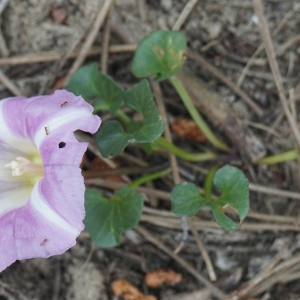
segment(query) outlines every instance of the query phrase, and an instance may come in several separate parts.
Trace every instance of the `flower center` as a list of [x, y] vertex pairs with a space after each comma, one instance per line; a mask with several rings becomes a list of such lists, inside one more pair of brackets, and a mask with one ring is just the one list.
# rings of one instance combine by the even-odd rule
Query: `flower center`
[[41, 176], [43, 176], [44, 169], [42, 164], [34, 163], [23, 157], [17, 157], [16, 160], [13, 160], [9, 163], [5, 165], [5, 168], [11, 168], [12, 172], [12, 176], [20, 176], [24, 174], [25, 173], [29, 173]]

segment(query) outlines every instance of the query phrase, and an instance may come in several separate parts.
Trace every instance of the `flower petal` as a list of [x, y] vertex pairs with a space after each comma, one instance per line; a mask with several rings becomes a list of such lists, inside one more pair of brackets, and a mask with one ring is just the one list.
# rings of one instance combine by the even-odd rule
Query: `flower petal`
[[[100, 119], [96, 116], [91, 116], [91, 112], [93, 111], [93, 107], [86, 102], [81, 97], [64, 90], [57, 90], [54, 94], [45, 96], [40, 96], [29, 98], [18, 97], [10, 98], [0, 101], [0, 132], [0, 136], [7, 136], [7, 140], [13, 136], [29, 139], [39, 148], [40, 144], [48, 137], [47, 133], [52, 133], [63, 126], [67, 126], [73, 124], [74, 131], [79, 129], [94, 133], [100, 127]], [[2, 126], [5, 130], [1, 130]], [[71, 129], [68, 130], [69, 134]]]
[[80, 168], [65, 166], [46, 166], [44, 170], [44, 176], [40, 183], [40, 192], [51, 208], [72, 226], [80, 231], [84, 228], [83, 222], [82, 222], [85, 216], [84, 205], [84, 196], [85, 188], [83, 179]]
[[0, 251], [1, 255], [0, 264], [0, 272], [4, 270], [5, 269], [14, 262], [15, 262], [17, 258], [17, 254], [15, 249], [14, 234], [13, 225], [15, 212], [13, 211], [0, 218]]
[[[40, 144], [41, 131], [38, 131], [35, 139], [38, 145], [40, 143], [39, 151], [43, 159], [43, 165], [68, 165], [79, 166], [82, 160], [82, 157], [87, 148], [88, 143], [79, 142], [74, 135], [74, 131], [79, 129], [88, 132], [93, 133], [97, 131], [100, 125], [100, 120], [98, 116], [91, 116], [91, 113], [85, 115], [79, 116], [74, 113], [72, 116], [72, 110], [69, 113], [70, 119], [65, 121], [63, 117], [59, 120], [56, 118], [52, 120], [50, 124], [57, 122], [61, 124], [60, 126], [55, 129], [49, 125], [49, 134]], [[41, 135], [46, 135], [43, 131]], [[60, 121], [66, 122], [64, 124]]]
[[28, 105], [34, 98], [15, 97], [11, 98], [8, 98], [0, 101], [0, 145], [5, 146], [9, 146], [19, 152], [27, 152], [31, 150], [33, 143], [26, 139], [26, 128], [24, 122], [24, 110]]
[[75, 227], [71, 225], [53, 209], [42, 193], [40, 188], [40, 184], [36, 184], [33, 189], [29, 200], [26, 205], [16, 210], [14, 220], [14, 229], [15, 247], [17, 254], [17, 259], [26, 259], [36, 257], [40, 257], [45, 258], [54, 255], [58, 255], [63, 253], [75, 244], [75, 239], [79, 234], [83, 227], [80, 222], [79, 226]]

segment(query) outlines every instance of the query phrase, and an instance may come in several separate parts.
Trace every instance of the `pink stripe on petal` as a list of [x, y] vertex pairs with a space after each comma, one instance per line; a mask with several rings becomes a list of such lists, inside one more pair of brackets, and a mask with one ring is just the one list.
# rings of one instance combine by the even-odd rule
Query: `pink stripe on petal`
[[[2, 115], [2, 119], [10, 130], [10, 134], [12, 134], [18, 137], [26, 138], [27, 136], [25, 124], [24, 112], [26, 108], [36, 97], [31, 98], [19, 97], [6, 98], [8, 99], [1, 100], [0, 105], [0, 115]], [[2, 132], [3, 130], [7, 131], [7, 129], [0, 125], [0, 137], [3, 137]], [[7, 132], [4, 133], [7, 134]]]
[[14, 217], [15, 212], [13, 211], [0, 218], [0, 251], [1, 255], [0, 262], [0, 272], [1, 272], [14, 262], [15, 262], [17, 258], [17, 254], [15, 248], [13, 227]]
[[85, 188], [83, 178], [81, 174], [81, 169], [67, 166], [46, 166], [44, 169], [44, 176], [40, 183], [40, 192], [53, 210], [65, 220], [73, 227], [81, 231], [84, 229], [83, 220], [85, 216], [84, 205], [84, 194]]
[[30, 198], [26, 205], [16, 211], [14, 228], [15, 234], [15, 245], [17, 253], [17, 259], [26, 259], [36, 257], [44, 258], [55, 255], [59, 255], [63, 253], [75, 244], [76, 237], [80, 234], [80, 229], [74, 228], [70, 225], [49, 206], [39, 191], [39, 185], [37, 184], [34, 188]]

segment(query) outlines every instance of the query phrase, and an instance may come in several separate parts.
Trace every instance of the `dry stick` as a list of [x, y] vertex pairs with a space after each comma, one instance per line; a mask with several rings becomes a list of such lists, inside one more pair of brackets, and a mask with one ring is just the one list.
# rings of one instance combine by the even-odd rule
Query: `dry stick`
[[[284, 113], [282, 110], [279, 114], [271, 127], [271, 128], [275, 129], [280, 122], [281, 122], [284, 117]], [[271, 136], [271, 133], [268, 133], [266, 137], [267, 142]]]
[[297, 125], [292, 116], [288, 106], [288, 102], [285, 96], [282, 80], [279, 69], [276, 59], [274, 50], [268, 26], [265, 17], [262, 4], [260, 0], [253, 0], [253, 4], [254, 10], [258, 18], [260, 31], [263, 41], [267, 55], [271, 70], [273, 74], [275, 82], [279, 95], [282, 107], [287, 118], [288, 122], [291, 127], [295, 140], [300, 147], [300, 133], [298, 129]]
[[103, 74], [107, 74], [108, 56], [109, 50], [110, 36], [111, 30], [110, 32], [111, 17], [113, 8], [114, 0], [112, 0], [112, 1], [108, 14], [105, 27], [104, 29], [103, 36], [102, 47], [100, 64], [101, 66], [101, 71]]
[[280, 223], [285, 223], [292, 224], [296, 221], [296, 217], [279, 215], [271, 215], [263, 214], [251, 211], [247, 214], [247, 218], [253, 218], [253, 219], [266, 221]]
[[[9, 55], [9, 50], [6, 44], [4, 37], [3, 36], [1, 28], [0, 31], [0, 46], [3, 58], [4, 57], [8, 57]], [[2, 0], [0, 4], [0, 15], [1, 17], [2, 13], [6, 7], [9, 2], [9, 0]]]
[[159, 240], [147, 230], [141, 226], [138, 226], [134, 228], [138, 233], [142, 234], [147, 240], [163, 251], [175, 260], [180, 264], [191, 274], [200, 282], [206, 286], [211, 291], [213, 295], [219, 299], [222, 299], [226, 297], [226, 294], [222, 293], [224, 292], [214, 285], [192, 266], [182, 258], [175, 254]]
[[[112, 181], [99, 178], [94, 178], [92, 179], [87, 179], [85, 180], [85, 184], [89, 185], [93, 185], [113, 190], [120, 189], [128, 185], [125, 183]], [[163, 200], [170, 201], [170, 193], [164, 191], [143, 187], [137, 187], [136, 190], [147, 195], [157, 197]]]
[[[297, 113], [295, 101], [295, 92], [294, 88], [290, 88], [288, 92], [289, 92], [289, 102], [291, 113], [293, 118], [297, 125]], [[298, 157], [295, 163], [296, 164], [292, 164], [292, 173], [295, 184], [297, 189], [299, 190], [299, 186], [300, 172], [300, 157], [298, 154]], [[298, 225], [300, 224], [300, 214], [298, 214], [297, 221], [295, 224]], [[300, 153], [300, 148], [296, 143], [296, 148], [298, 153]], [[295, 169], [294, 167], [295, 165]]]
[[181, 27], [192, 10], [198, 1], [199, 0], [189, 0], [187, 4], [185, 6], [183, 10], [175, 23], [172, 28], [172, 30], [180, 30]]
[[267, 278], [268, 278], [270, 272], [279, 262], [281, 260], [283, 256], [286, 252], [288, 247], [286, 245], [284, 248], [279, 251], [271, 261], [267, 264], [265, 266], [256, 276], [244, 284], [242, 288], [236, 292], [238, 294], [239, 298], [242, 298], [250, 292], [254, 287], [258, 285]]
[[[280, 197], [284, 197], [293, 199], [300, 200], [300, 193], [282, 190], [273, 188], [269, 188], [261, 185], [250, 183], [249, 185], [249, 189], [250, 191], [259, 192], [264, 194], [275, 195]], [[113, 190], [122, 188], [127, 184], [123, 184], [125, 183], [111, 181], [98, 178], [94, 178], [96, 179], [89, 179], [85, 181], [87, 184], [91, 184], [98, 185], [102, 187], [106, 187]], [[170, 202], [170, 193], [158, 190], [157, 190], [145, 189], [146, 193], [154, 194], [164, 200], [169, 200]], [[97, 147], [92, 144], [90, 144], [89, 149], [94, 152], [94, 154], [102, 159], [101, 155]], [[142, 188], [143, 187], [139, 187], [138, 189]], [[107, 161], [111, 162], [110, 160]]]
[[9, 2], [9, 0], [2, 0], [0, 4], [0, 16], [4, 10]]
[[44, 82], [39, 91], [40, 95], [44, 94], [48, 87], [52, 86], [53, 85], [56, 78], [56, 76], [59, 72], [64, 66], [67, 61], [69, 56], [74, 52], [76, 48], [80, 43], [82, 39], [86, 34], [86, 33], [90, 27], [95, 17], [95, 13], [91, 14], [84, 29], [81, 32], [77, 33], [77, 34], [73, 42], [68, 48], [68, 50], [64, 53], [62, 55], [59, 59], [52, 67], [50, 71], [49, 79]]
[[228, 87], [232, 89], [234, 93], [235, 93], [243, 99], [254, 111], [258, 116], [262, 116], [263, 114], [263, 110], [249, 97], [239, 88], [229, 79], [223, 74], [215, 67], [208, 62], [201, 56], [189, 50], [188, 49], [187, 54], [189, 58], [194, 60], [209, 71], [221, 81], [227, 85]]
[[246, 120], [243, 120], [244, 123], [251, 127], [252, 127], [263, 130], [272, 135], [276, 136], [276, 137], [281, 139], [282, 137], [274, 128], [270, 127], [267, 126], [260, 123], [258, 123]]
[[[245, 78], [246, 75], [253, 63], [257, 57], [262, 51], [264, 49], [264, 45], [265, 44], [261, 43], [247, 63], [242, 72], [238, 80], [237, 85], [239, 87], [240, 87]], [[295, 7], [286, 14], [276, 28], [272, 33], [272, 37], [274, 38], [285, 25], [287, 21], [294, 13], [294, 12], [300, 8], [300, 4], [296, 4]]]
[[110, 7], [113, 0], [105, 0], [103, 7], [100, 8], [98, 16], [96, 18], [95, 23], [91, 31], [88, 35], [86, 40], [83, 45], [76, 60], [74, 62], [71, 68], [68, 73], [64, 82], [64, 85], [67, 85], [70, 79], [70, 78], [73, 74], [81, 65], [84, 61], [87, 55], [87, 54], [93, 43], [108, 12]]
[[[165, 106], [164, 104], [162, 92], [159, 83], [155, 82], [151, 82], [151, 83], [157, 103], [158, 109], [161, 115], [165, 125], [164, 130], [164, 134], [167, 141], [172, 143], [172, 138], [170, 129], [168, 121], [168, 118]], [[180, 177], [178, 168], [177, 159], [175, 155], [171, 153], [169, 153], [169, 157], [172, 170], [173, 180], [175, 184], [175, 185], [181, 183], [181, 179]], [[188, 231], [187, 226], [184, 225], [188, 222], [186, 217], [182, 217], [182, 224], [183, 222], [182, 231], [183, 229], [182, 239], [178, 246], [174, 251], [174, 253], [178, 254], [180, 252], [183, 247], [185, 243], [185, 241], [188, 235]]]
[[120, 26], [120, 24], [111, 23], [111, 29], [113, 33], [117, 35], [122, 41], [129, 44], [133, 44], [137, 43], [137, 39], [132, 36], [125, 26]]
[[[258, 223], [249, 223], [243, 222], [240, 229], [242, 231], [255, 231], [259, 230], [264, 231], [283, 231], [300, 232], [300, 228], [293, 225], [278, 224]], [[182, 226], [181, 225], [181, 221], [179, 217], [169, 218], [162, 217], [156, 216], [155, 218], [151, 215], [142, 214], [140, 221], [149, 223], [158, 226], [166, 228], [171, 229], [181, 230]], [[194, 223], [196, 229], [204, 231], [215, 229], [222, 231], [220, 227], [216, 222], [212, 221], [197, 220]]]
[[288, 191], [272, 188], [266, 187], [261, 185], [250, 183], [249, 186], [249, 190], [251, 191], [258, 192], [271, 195], [277, 195], [275, 196], [290, 198], [300, 200], [300, 193]]
[[300, 34], [298, 35], [297, 35], [292, 38], [283, 44], [279, 46], [277, 50], [276, 49], [276, 54], [280, 56], [281, 55], [289, 48], [294, 44], [300, 40]]
[[94, 243], [91, 243], [91, 248], [89, 253], [85, 261], [78, 271], [76, 273], [74, 277], [74, 279], [77, 279], [81, 274], [84, 270], [87, 265], [90, 261], [95, 250], [95, 246]]
[[0, 28], [0, 46], [3, 58], [4, 57], [8, 57], [9, 55], [9, 51], [8, 49], [2, 33], [2, 31]]
[[214, 270], [213, 266], [208, 253], [193, 223], [193, 218], [189, 218], [187, 219], [189, 227], [195, 239], [197, 245], [205, 262], [208, 272], [209, 276], [211, 281], [216, 281], [217, 279], [216, 274]]
[[145, 10], [146, 1], [144, 0], [140, 0], [136, 2], [138, 2], [138, 9], [140, 17], [140, 21], [143, 22], [145, 22], [146, 18], [146, 8]]
[[[45, 51], [43, 52], [39, 52], [23, 54], [23, 55], [5, 58], [0, 58], [0, 66], [8, 65], [27, 64], [42, 62], [48, 62], [55, 61], [61, 58], [64, 53], [60, 51]], [[127, 44], [123, 45], [113, 45], [109, 47], [109, 53], [133, 52], [136, 50], [137, 46], [136, 44]], [[93, 56], [101, 54], [101, 47], [93, 47], [87, 52], [87, 56]], [[72, 59], [77, 57], [80, 51], [75, 51], [67, 55], [67, 59]]]
[[18, 87], [1, 71], [0, 72], [0, 80], [3, 85], [8, 89], [9, 89], [12, 94], [16, 96], [21, 96], [22, 94]]
[[255, 288], [252, 292], [251, 290], [251, 295], [255, 297], [256, 296], [267, 290], [272, 287], [274, 287], [275, 284], [281, 282], [282, 278], [284, 278], [289, 274], [299, 270], [300, 266], [297, 262], [296, 264], [291, 267], [287, 270], [282, 271], [280, 274], [276, 274], [262, 282], [262, 284], [256, 287]]
[[[151, 81], [151, 85], [153, 89], [159, 111], [164, 121], [164, 134], [167, 141], [172, 143], [172, 138], [170, 129], [168, 121], [167, 113], [165, 107], [163, 99], [163, 97], [159, 83]], [[170, 162], [172, 169], [174, 183], [177, 184], [181, 183], [181, 179], [179, 175], [177, 160], [175, 155], [171, 153], [169, 153]]]
[[[168, 118], [165, 106], [161, 89], [159, 83], [152, 81], [151, 80], [151, 85], [154, 93], [157, 104], [158, 110], [161, 115], [164, 122], [164, 135], [167, 141], [171, 143], [172, 143], [172, 138], [170, 129], [168, 121]], [[175, 155], [171, 153], [169, 153], [169, 158], [172, 171], [173, 180], [175, 185], [181, 183], [181, 179], [179, 174], [177, 160]]]
[[[250, 211], [247, 216], [247, 218], [251, 218], [259, 220], [267, 221], [271, 222], [286, 223], [291, 224], [295, 222], [296, 218], [294, 217], [289, 216], [273, 215], [268, 215], [254, 212]], [[147, 213], [154, 215], [169, 217], [174, 218], [174, 214], [173, 213], [168, 211], [155, 209], [147, 207], [148, 208], [144, 208], [144, 212]], [[231, 213], [233, 212], [231, 209]]]
[[291, 281], [294, 281], [300, 278], [300, 272], [295, 272], [297, 273], [287, 274], [286, 275], [283, 279], [282, 277], [280, 281], [282, 283], [287, 283]]

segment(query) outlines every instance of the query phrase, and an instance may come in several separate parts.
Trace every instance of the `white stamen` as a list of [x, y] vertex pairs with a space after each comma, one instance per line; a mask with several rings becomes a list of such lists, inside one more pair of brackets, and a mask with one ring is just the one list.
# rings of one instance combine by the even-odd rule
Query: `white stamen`
[[13, 177], [14, 176], [20, 176], [27, 172], [41, 175], [43, 174], [43, 166], [40, 164], [33, 163], [31, 162], [27, 159], [23, 157], [17, 157], [16, 159], [5, 165], [5, 168], [11, 168]]

